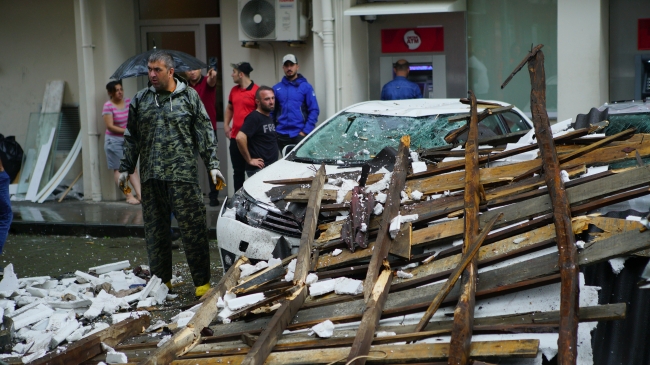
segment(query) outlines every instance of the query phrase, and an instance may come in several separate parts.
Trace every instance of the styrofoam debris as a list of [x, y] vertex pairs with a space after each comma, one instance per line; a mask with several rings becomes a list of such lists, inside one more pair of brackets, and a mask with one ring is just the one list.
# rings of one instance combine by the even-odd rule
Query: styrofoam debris
[[30, 324], [38, 322], [42, 319], [47, 318], [55, 311], [43, 304], [40, 304], [34, 308], [27, 311], [17, 316], [12, 318], [14, 323], [14, 328], [17, 330], [21, 328]]
[[337, 283], [339, 279], [331, 279], [327, 280], [322, 280], [314, 283], [309, 286], [309, 294], [313, 297], [323, 295], [334, 291]]
[[84, 335], [86, 333], [91, 330], [91, 326], [81, 326], [67, 337], [66, 336], [66, 341], [70, 342], [71, 343], [80, 340]]
[[46, 354], [46, 350], [44, 349], [40, 349], [26, 356], [22, 356], [21, 361], [25, 364], [27, 364], [37, 359], [42, 357]]
[[378, 193], [388, 188], [389, 186], [392, 175], [392, 172], [388, 172], [384, 174], [383, 178], [379, 181], [371, 185], [366, 187], [365, 190], [366, 193]]
[[423, 193], [417, 190], [413, 191], [410, 193], [411, 199], [418, 201], [422, 199]]
[[412, 278], [413, 276], [413, 274], [409, 273], [400, 270], [398, 271], [397, 272], [397, 277], [402, 278]]
[[347, 278], [343, 277], [338, 280], [335, 286], [335, 290], [334, 290], [336, 294], [346, 294], [355, 295], [359, 294], [363, 292], [363, 281], [354, 279]]
[[226, 304], [230, 310], [235, 311], [255, 304], [261, 301], [265, 298], [264, 293], [256, 293], [240, 297], [239, 297], [226, 301]]
[[150, 307], [154, 305], [155, 299], [150, 297], [146, 298], [146, 299], [138, 301], [136, 308], [143, 308]]
[[294, 277], [294, 272], [292, 271], [288, 271], [284, 278], [284, 281], [288, 282], [293, 281]]
[[514, 238], [513, 243], [518, 244], [526, 240], [528, 238], [526, 237], [520, 237], [515, 239]]
[[401, 216], [399, 214], [391, 220], [389, 227], [389, 232], [392, 239], [396, 239], [395, 238], [400, 229], [401, 223], [401, 219], [400, 221]]
[[13, 264], [9, 264], [4, 268], [4, 272], [2, 280], [0, 282], [0, 297], [8, 298], [12, 296], [19, 288], [18, 278], [17, 277], [13, 270]]
[[356, 186], [358, 186], [358, 182], [357, 182], [353, 180], [343, 179], [342, 183], [340, 187], [337, 191], [337, 202], [338, 204], [342, 203], [345, 199], [345, 197], [349, 191], [350, 191]]
[[560, 172], [560, 176], [563, 183], [566, 183], [570, 181], [570, 177], [568, 172], [564, 170], [561, 170]]
[[404, 223], [416, 221], [418, 218], [419, 217], [418, 214], [411, 214], [409, 215], [402, 215], [400, 219], [401, 223]]
[[247, 277], [269, 266], [267, 262], [265, 261], [259, 261], [258, 263], [254, 265], [246, 264], [242, 264], [240, 267], [241, 274], [240, 275], [240, 279]]
[[222, 297], [219, 297], [217, 301], [217, 308], [221, 308], [220, 309], [225, 307], [225, 303]]
[[125, 260], [123, 261], [117, 262], [98, 266], [89, 268], [88, 270], [89, 272], [93, 272], [98, 275], [101, 274], [107, 273], [113, 271], [122, 270], [130, 267], [131, 266], [129, 260]]
[[132, 312], [120, 313], [112, 314], [112, 323], [115, 324], [130, 318], [138, 318], [141, 316], [147, 315], [151, 314], [147, 311], [135, 311], [137, 312]]
[[366, 232], [367, 230], [367, 224], [365, 223], [361, 223], [361, 226], [360, 231], [362, 232]]
[[77, 281], [83, 284], [83, 283], [88, 282], [94, 285], [99, 285], [103, 283], [100, 278], [94, 276], [77, 270], [76, 272], [75, 270], [75, 274], [77, 277]]
[[410, 155], [412, 162], [418, 162], [419, 160], [419, 155], [418, 153], [414, 151], [410, 151]]
[[396, 333], [394, 332], [383, 331], [379, 331], [375, 333], [375, 337], [383, 337], [396, 336]]
[[317, 275], [313, 273], [309, 273], [306, 278], [305, 283], [308, 285], [312, 284], [318, 281], [318, 277]]
[[194, 317], [183, 317], [185, 318], [180, 318], [177, 322], [177, 326], [180, 328], [187, 326], [187, 325], [191, 320]]
[[408, 194], [404, 191], [401, 191], [400, 193], [401, 201], [402, 203], [408, 200], [409, 198]]
[[72, 319], [66, 322], [59, 330], [54, 333], [52, 338], [50, 341], [50, 348], [53, 348], [57, 346], [81, 326], [81, 325], [76, 319]]
[[377, 216], [381, 215], [383, 211], [384, 208], [382, 204], [378, 202], [375, 206], [373, 210], [373, 214]]
[[157, 347], [161, 347], [162, 346], [172, 338], [172, 335], [166, 335], [161, 338], [157, 345]]
[[164, 327], [168, 325], [167, 324], [165, 321], [158, 319], [155, 324], [150, 325], [145, 331], [146, 332], [152, 332]]
[[140, 293], [139, 300], [144, 300], [149, 294], [153, 289], [162, 283], [162, 280], [155, 275], [152, 275], [151, 279], [149, 281], [145, 287]]
[[282, 263], [282, 259], [278, 258], [270, 258], [268, 261], [268, 266], [271, 267], [277, 266], [277, 265]]
[[419, 162], [412, 162], [411, 165], [413, 171], [413, 175], [414, 174], [422, 172], [427, 171], [427, 167], [425, 162], [421, 161], [417, 161]]
[[188, 310], [185, 311], [183, 311], [172, 317], [170, 320], [172, 323], [184, 318], [192, 318], [195, 314], [196, 313]]
[[342, 250], [340, 249], [334, 249], [332, 252], [332, 256], [337, 256], [342, 253]]
[[584, 248], [585, 242], [581, 240], [577, 240], [576, 243], [576, 245], [578, 249], [582, 249]]
[[641, 221], [642, 219], [642, 217], [630, 215], [626, 217], [626, 220], [633, 221]]
[[106, 357], [106, 363], [109, 364], [123, 364], [128, 362], [128, 359], [125, 353], [121, 352], [117, 352], [113, 351], [114, 352], [107, 352]]
[[334, 328], [334, 323], [329, 320], [325, 320], [325, 321], [318, 324], [312, 327], [311, 329], [318, 337], [323, 338], [329, 338], [333, 336]]
[[624, 269], [626, 258], [622, 257], [616, 257], [618, 258], [613, 258], [609, 260], [609, 263], [612, 269], [612, 272], [616, 275], [617, 275]]
[[297, 261], [297, 259], [292, 259], [288, 265], [287, 268], [288, 271], [293, 272], [294, 272], [296, 267]]
[[385, 203], [387, 198], [387, 194], [383, 193], [379, 192], [381, 193], [377, 193], [377, 195], [375, 197], [375, 201], [383, 204]]

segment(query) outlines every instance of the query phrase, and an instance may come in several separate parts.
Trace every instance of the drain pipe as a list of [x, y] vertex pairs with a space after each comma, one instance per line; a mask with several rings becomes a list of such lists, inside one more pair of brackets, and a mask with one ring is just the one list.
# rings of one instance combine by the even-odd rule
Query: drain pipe
[[80, 92], [85, 94], [84, 102], [85, 118], [87, 122], [88, 136], [88, 153], [90, 168], [91, 189], [93, 201], [101, 201], [102, 197], [99, 168], [99, 152], [98, 148], [99, 140], [99, 135], [96, 120], [96, 110], [95, 99], [96, 89], [94, 73], [94, 46], [92, 43], [92, 37], [91, 30], [88, 23], [88, 16], [85, 0], [79, 0], [79, 13], [81, 42], [83, 83]]
[[326, 99], [325, 102], [326, 106], [325, 111], [326, 111], [325, 118], [333, 116], [336, 112], [335, 60], [334, 47], [334, 21], [332, 9], [332, 0], [321, 0], [322, 10], [322, 16], [323, 28], [322, 32], [324, 56], [325, 72]]

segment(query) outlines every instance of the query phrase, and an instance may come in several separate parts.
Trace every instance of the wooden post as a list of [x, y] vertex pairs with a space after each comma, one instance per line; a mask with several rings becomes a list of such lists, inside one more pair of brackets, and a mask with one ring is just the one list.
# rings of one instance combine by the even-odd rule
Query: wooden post
[[544, 168], [544, 175], [553, 207], [553, 219], [556, 231], [556, 238], [559, 254], [559, 263], [561, 282], [560, 313], [561, 313], [558, 346], [558, 364], [563, 365], [575, 364], [577, 359], [577, 340], [579, 297], [579, 288], [577, 250], [575, 243], [575, 238], [571, 229], [571, 212], [568, 198], [560, 174], [561, 169], [554, 143], [546, 108], [544, 57], [541, 44], [533, 49], [522, 61], [518, 67], [505, 82], [502, 88], [523, 65], [527, 62], [531, 83], [531, 106], [532, 118]]
[[392, 219], [399, 214], [400, 203], [401, 199], [401, 193], [405, 186], [409, 155], [410, 137], [407, 135], [401, 138], [400, 144], [390, 183], [391, 188], [389, 190], [384, 209], [379, 225], [378, 232], [373, 251], [364, 283], [364, 297], [367, 301], [371, 294], [381, 270], [383, 262], [387, 257], [391, 246], [391, 238], [389, 232], [389, 227]]
[[[471, 102], [468, 138], [465, 148], [465, 187], [464, 194], [465, 214], [463, 253], [468, 253], [472, 242], [475, 242], [479, 234], [479, 207], [480, 203], [479, 190], [478, 139], [478, 126], [477, 103], [474, 94], [470, 90], [469, 94]], [[467, 364], [469, 360], [471, 339], [473, 330], [475, 295], [477, 276], [477, 259], [475, 255], [464, 271], [461, 281], [461, 293], [454, 314], [454, 321], [450, 344], [449, 365]]]
[[262, 365], [273, 349], [282, 333], [287, 327], [306, 299], [308, 292], [305, 280], [311, 267], [312, 244], [318, 223], [318, 218], [326, 175], [324, 163], [318, 171], [311, 184], [309, 198], [304, 221], [294, 278], [294, 287], [290, 296], [283, 302], [246, 356], [241, 363], [245, 365]]

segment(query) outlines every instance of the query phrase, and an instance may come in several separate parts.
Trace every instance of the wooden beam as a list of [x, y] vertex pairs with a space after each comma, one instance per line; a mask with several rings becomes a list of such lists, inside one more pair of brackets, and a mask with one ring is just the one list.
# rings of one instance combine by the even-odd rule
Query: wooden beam
[[370, 261], [366, 277], [364, 281], [364, 297], [367, 301], [370, 296], [380, 273], [383, 262], [388, 256], [391, 244], [391, 239], [389, 231], [390, 221], [399, 214], [399, 210], [401, 197], [401, 193], [404, 189], [406, 177], [408, 169], [410, 137], [406, 135], [401, 138], [395, 163], [390, 182], [391, 187], [388, 192], [377, 235], [376, 243]]
[[431, 318], [439, 308], [445, 298], [449, 293], [462, 273], [471, 262], [475, 261], [474, 258], [488, 233], [496, 221], [502, 217], [502, 215], [494, 217], [491, 221], [486, 224], [481, 233], [469, 247], [467, 251], [463, 253], [461, 261], [446, 282], [443, 287], [434, 299], [415, 328], [415, 332], [422, 331]]
[[208, 327], [218, 313], [217, 302], [220, 297], [237, 284], [240, 274], [240, 266], [245, 263], [249, 262], [248, 258], [241, 256], [229, 269], [216, 286], [210, 289], [202, 298], [203, 304], [195, 314], [185, 328], [176, 333], [171, 339], [151, 353], [149, 356], [138, 363], [140, 365], [148, 365], [169, 364], [180, 352], [185, 351], [191, 346], [199, 342], [203, 328]]
[[[449, 344], [439, 343], [432, 344], [422, 343], [423, 344], [400, 345], [380, 345], [371, 347], [370, 354], [372, 363], [401, 363], [417, 361], [430, 361], [446, 359], [448, 354]], [[508, 340], [505, 341], [475, 342], [471, 344], [471, 356], [476, 358], [495, 357], [508, 357], [533, 358], [537, 356], [539, 340]], [[347, 348], [333, 348], [329, 349], [306, 350], [271, 353], [264, 365], [318, 364], [329, 364], [346, 358], [348, 350]], [[171, 365], [198, 365], [229, 364], [234, 365], [243, 363], [244, 355], [216, 357], [202, 359], [175, 360]]]
[[465, 157], [464, 222], [463, 253], [472, 259], [465, 265], [461, 280], [461, 293], [454, 314], [454, 323], [450, 343], [449, 364], [456, 364], [463, 365], [467, 364], [469, 359], [471, 339], [473, 331], [474, 311], [476, 284], [478, 276], [478, 267], [476, 255], [470, 254], [471, 245], [479, 236], [479, 211], [480, 201], [479, 190], [480, 186], [478, 156], [478, 119], [476, 98], [472, 91], [469, 91], [470, 107], [470, 118], [468, 122], [468, 137], [465, 149]]
[[277, 265], [263, 270], [262, 271], [244, 279], [244, 281], [239, 284], [232, 289], [232, 292], [236, 294], [245, 293], [252, 291], [269, 282], [281, 277], [285, 275], [286, 271], [282, 263]]
[[401, 257], [407, 260], [411, 258], [412, 231], [412, 222], [407, 222], [400, 227], [400, 230], [397, 234], [395, 238], [390, 246], [389, 253], [393, 255]]
[[575, 364], [577, 359], [577, 340], [579, 297], [579, 270], [577, 258], [577, 249], [574, 236], [571, 229], [571, 213], [569, 200], [561, 176], [560, 161], [555, 151], [551, 128], [546, 109], [546, 85], [544, 65], [544, 53], [540, 50], [528, 58], [528, 68], [532, 87], [531, 96], [531, 106], [532, 118], [544, 168], [544, 174], [553, 208], [553, 219], [556, 230], [556, 239], [559, 252], [559, 265], [562, 284], [561, 291], [560, 310], [561, 314], [558, 345], [558, 363], [562, 365]]
[[[392, 273], [389, 267], [385, 267], [379, 276], [370, 296], [366, 302], [366, 306], [356, 335], [347, 358], [347, 364], [364, 365], [369, 351], [375, 335], [375, 329], [380, 319], [387, 296], [389, 292], [392, 279]], [[388, 266], [386, 262], [384, 266]]]
[[115, 346], [125, 339], [141, 333], [150, 325], [150, 318], [147, 314], [138, 318], [134, 318], [119, 322], [95, 334], [80, 340], [70, 345], [62, 352], [54, 351], [45, 356], [34, 361], [32, 364], [39, 365], [61, 365], [78, 364], [88, 360], [104, 352], [101, 345], [102, 342], [110, 346]]

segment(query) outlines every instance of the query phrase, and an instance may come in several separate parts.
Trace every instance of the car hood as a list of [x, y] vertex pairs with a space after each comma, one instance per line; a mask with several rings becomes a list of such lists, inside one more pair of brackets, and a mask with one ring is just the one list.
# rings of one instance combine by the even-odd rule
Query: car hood
[[[258, 201], [271, 204], [271, 199], [267, 196], [266, 192], [272, 188], [280, 185], [264, 183], [265, 181], [300, 178], [313, 178], [315, 174], [314, 167], [318, 168], [318, 165], [306, 163], [289, 161], [281, 158], [280, 160], [265, 168], [246, 180], [243, 187], [247, 194]], [[342, 168], [337, 165], [325, 165], [326, 170], [326, 174], [340, 173], [350, 171], [360, 171], [361, 167], [356, 167]]]

